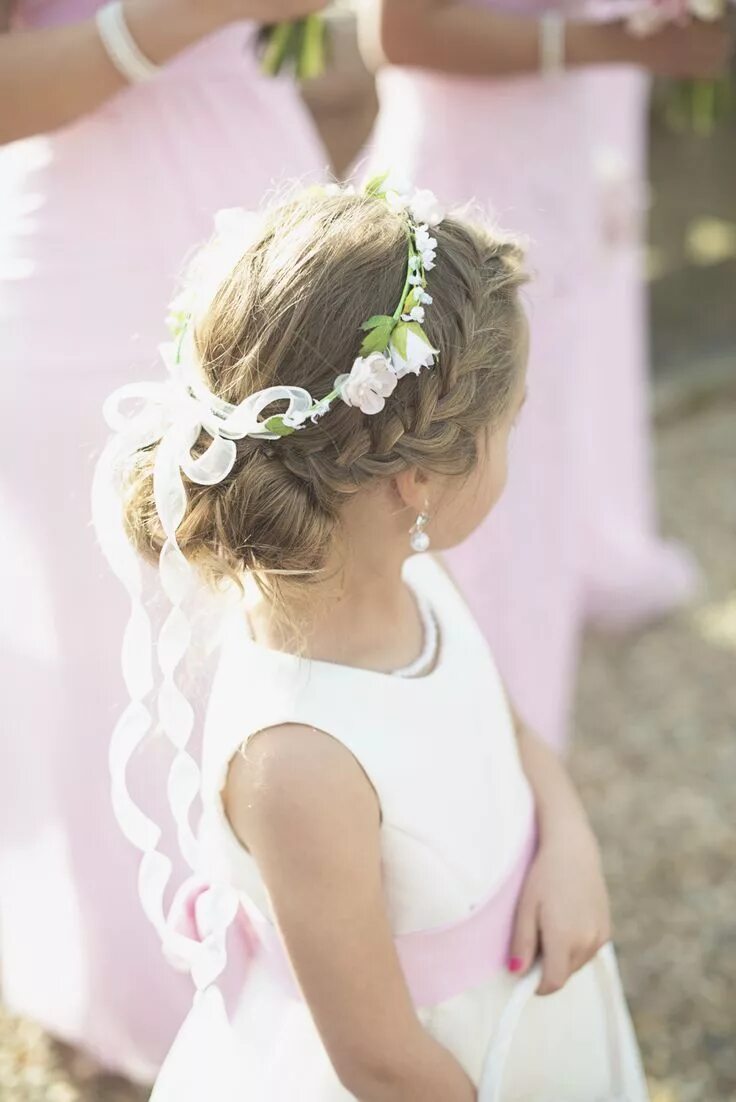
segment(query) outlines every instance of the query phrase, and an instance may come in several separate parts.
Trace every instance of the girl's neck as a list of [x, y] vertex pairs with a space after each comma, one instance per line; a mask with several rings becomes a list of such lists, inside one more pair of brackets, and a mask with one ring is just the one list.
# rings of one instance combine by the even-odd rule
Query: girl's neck
[[422, 621], [414, 595], [403, 582], [402, 571], [406, 555], [402, 552], [393, 553], [378, 540], [366, 543], [343, 558], [343, 566], [334, 561], [324, 572], [324, 580], [313, 582], [304, 587], [302, 600], [280, 613], [263, 599], [251, 611], [251, 621], [257, 641], [274, 649], [299, 652], [312, 659], [387, 672], [410, 665], [421, 652], [424, 643]]

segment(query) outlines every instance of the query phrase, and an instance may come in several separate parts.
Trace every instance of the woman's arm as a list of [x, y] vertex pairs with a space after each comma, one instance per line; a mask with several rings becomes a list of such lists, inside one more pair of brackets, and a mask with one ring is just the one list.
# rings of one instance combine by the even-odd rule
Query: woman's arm
[[[21, 138], [54, 130], [94, 110], [123, 87], [125, 82], [110, 61], [98, 35], [94, 21], [55, 28], [20, 31], [12, 35], [0, 34], [0, 145]], [[124, 7], [126, 19], [134, 39], [144, 55], [156, 64], [164, 64], [176, 55], [216, 29], [238, 19], [269, 20], [294, 17], [322, 7], [325, 0], [126, 0]], [[0, 0], [0, 31], [8, 28], [12, 0]]]
[[259, 733], [232, 765], [225, 794], [226, 808], [236, 834], [255, 857], [267, 887], [281, 933], [306, 1000], [340, 1081], [361, 1102], [476, 1102], [476, 1089], [453, 1056], [430, 1037], [418, 1020], [399, 965], [386, 912], [381, 875], [380, 814], [375, 792], [353, 756], [330, 736], [308, 728], [289, 725]]
[[[0, 37], [0, 144], [56, 129], [95, 109], [124, 86], [126, 82], [110, 61], [98, 35], [94, 20], [56, 28], [28, 30]], [[163, 63], [213, 29], [211, 18], [205, 14], [205, 6], [186, 5], [174, 0], [129, 0], [125, 10], [131, 31], [141, 50], [155, 63]]]
[[[540, 29], [538, 20], [446, 0], [380, 0], [375, 4], [364, 5], [362, 36], [365, 50], [376, 61], [469, 76], [506, 77], [540, 70]], [[687, 27], [671, 26], [647, 39], [635, 38], [620, 24], [596, 24], [570, 20], [565, 25], [565, 64], [570, 67], [601, 64], [634, 64], [668, 76], [708, 76], [721, 71], [727, 63], [731, 46], [731, 35], [722, 25], [694, 22]]]

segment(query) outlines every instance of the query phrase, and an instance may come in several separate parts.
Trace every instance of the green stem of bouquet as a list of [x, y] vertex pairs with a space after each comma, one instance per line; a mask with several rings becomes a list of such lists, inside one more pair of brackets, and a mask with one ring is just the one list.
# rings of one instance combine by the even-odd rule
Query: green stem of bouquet
[[302, 81], [316, 78], [325, 71], [327, 60], [327, 30], [324, 18], [317, 13], [295, 21], [278, 23], [268, 30], [262, 64], [262, 71], [270, 76], [277, 76], [287, 67], [293, 67], [296, 77]]

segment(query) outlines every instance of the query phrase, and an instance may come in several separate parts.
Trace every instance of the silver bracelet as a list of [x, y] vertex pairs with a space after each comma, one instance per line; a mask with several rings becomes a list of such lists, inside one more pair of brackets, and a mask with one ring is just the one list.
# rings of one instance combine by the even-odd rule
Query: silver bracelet
[[160, 67], [151, 62], [140, 50], [131, 33], [126, 20], [121, 0], [115, 0], [100, 9], [96, 15], [96, 26], [100, 39], [111, 62], [122, 76], [131, 84], [148, 81], [158, 74]]
[[564, 71], [565, 65], [565, 51], [566, 25], [563, 16], [556, 12], [548, 12], [543, 15], [540, 21], [540, 68], [544, 75], [556, 75]]

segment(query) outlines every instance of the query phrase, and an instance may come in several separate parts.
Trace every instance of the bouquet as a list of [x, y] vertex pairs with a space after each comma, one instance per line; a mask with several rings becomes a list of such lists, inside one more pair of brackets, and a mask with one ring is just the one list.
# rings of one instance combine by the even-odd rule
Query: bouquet
[[264, 33], [265, 46], [262, 59], [263, 72], [271, 76], [276, 76], [286, 69], [292, 69], [298, 80], [307, 80], [320, 76], [326, 67], [327, 45], [327, 29], [324, 17], [318, 14], [312, 14], [298, 20], [278, 23], [265, 28]]

